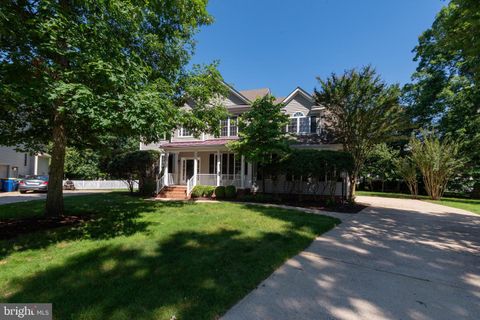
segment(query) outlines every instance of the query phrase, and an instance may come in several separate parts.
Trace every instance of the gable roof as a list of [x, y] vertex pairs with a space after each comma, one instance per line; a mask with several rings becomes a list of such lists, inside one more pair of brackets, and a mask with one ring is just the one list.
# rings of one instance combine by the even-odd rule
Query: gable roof
[[271, 93], [270, 89], [268, 88], [258, 88], [260, 89], [241, 90], [240, 93], [245, 97], [251, 101], [253, 102], [254, 101], [258, 98], [264, 97], [265, 96]]
[[313, 103], [315, 102], [315, 101], [312, 95], [311, 95], [303, 89], [299, 87], [298, 87], [288, 95], [288, 96], [281, 102], [286, 104], [292, 100], [295, 96], [299, 94], [303, 95], [306, 99]]
[[246, 97], [239, 91], [235, 89], [232, 85], [230, 85], [224, 81], [222, 81], [225, 86], [227, 86], [227, 88], [229, 88], [232, 93], [244, 102], [246, 103], [244, 104], [250, 104], [251, 101]]

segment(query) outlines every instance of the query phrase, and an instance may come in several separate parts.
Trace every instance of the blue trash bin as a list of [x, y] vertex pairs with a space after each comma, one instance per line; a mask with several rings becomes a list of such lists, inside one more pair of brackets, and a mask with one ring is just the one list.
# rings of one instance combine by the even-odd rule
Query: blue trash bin
[[15, 182], [14, 180], [4, 179], [2, 185], [2, 191], [7, 192], [11, 192], [15, 190]]

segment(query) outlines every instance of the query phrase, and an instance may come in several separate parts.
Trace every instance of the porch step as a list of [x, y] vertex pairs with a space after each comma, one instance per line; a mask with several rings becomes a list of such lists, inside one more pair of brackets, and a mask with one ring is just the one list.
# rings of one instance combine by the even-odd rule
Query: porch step
[[183, 199], [188, 199], [187, 194], [186, 196], [187, 191], [187, 187], [185, 186], [168, 186], [163, 188], [161, 192], [157, 195], [157, 198], [164, 198]]

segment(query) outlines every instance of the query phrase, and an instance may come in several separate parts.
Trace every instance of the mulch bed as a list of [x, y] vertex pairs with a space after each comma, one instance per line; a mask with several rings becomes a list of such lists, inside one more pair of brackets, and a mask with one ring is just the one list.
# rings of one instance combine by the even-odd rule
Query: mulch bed
[[293, 206], [301, 207], [309, 209], [321, 210], [326, 211], [344, 213], [357, 213], [364, 209], [368, 207], [368, 206], [360, 204], [337, 204], [333, 206], [327, 206], [321, 203], [317, 202], [286, 202], [282, 204]]
[[[323, 202], [319, 201], [273, 201], [265, 202], [253, 201], [250, 199], [247, 201], [245, 201], [241, 199], [232, 199], [228, 200], [222, 199], [224, 201], [238, 202], [240, 203], [245, 202], [249, 202], [263, 204], [268, 204], [268, 203], [281, 205], [285, 205], [305, 208], [310, 209], [320, 210], [333, 212], [344, 213], [357, 213], [364, 209], [368, 207], [367, 205], [359, 204], [338, 203], [338, 204], [327, 206]], [[213, 198], [200, 197], [190, 200], [216, 200]]]
[[16, 219], [0, 220], [0, 240], [5, 240], [14, 238], [21, 234], [25, 234], [67, 226], [71, 226], [83, 223], [91, 219], [87, 216], [61, 216], [63, 217], [36, 218]]

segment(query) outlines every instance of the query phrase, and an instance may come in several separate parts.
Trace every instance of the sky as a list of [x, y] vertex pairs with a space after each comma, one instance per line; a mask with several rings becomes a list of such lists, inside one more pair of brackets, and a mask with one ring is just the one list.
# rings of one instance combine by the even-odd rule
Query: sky
[[233, 85], [238, 90], [269, 87], [275, 96], [286, 96], [298, 86], [310, 92], [317, 86], [316, 76], [324, 78], [333, 72], [341, 74], [344, 70], [369, 64], [375, 67], [383, 79], [389, 83], [407, 84], [416, 67], [412, 51], [421, 33], [430, 27], [437, 13], [448, 2], [440, 0], [261, 0], [210, 0], [208, 10], [215, 20], [213, 24], [202, 28], [196, 37], [197, 43], [192, 63], [209, 63], [215, 60], [220, 62], [219, 69], [226, 82]]

